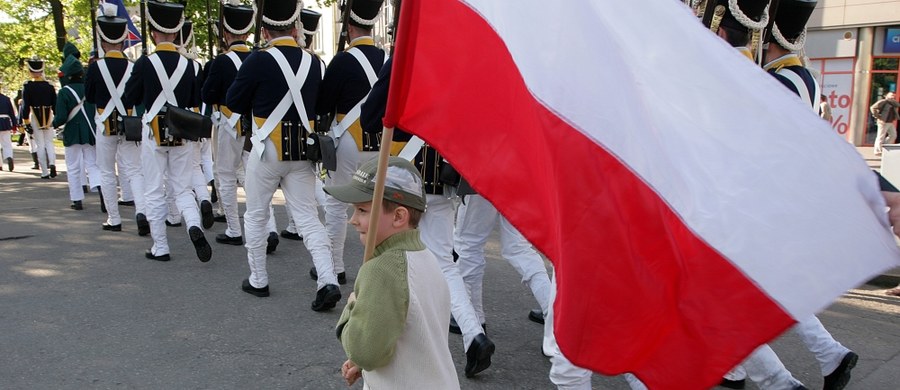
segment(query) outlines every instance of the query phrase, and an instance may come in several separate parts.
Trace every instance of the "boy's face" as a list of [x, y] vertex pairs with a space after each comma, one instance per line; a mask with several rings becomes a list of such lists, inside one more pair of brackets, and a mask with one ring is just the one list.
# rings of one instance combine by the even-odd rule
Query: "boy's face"
[[[378, 221], [378, 225], [375, 242], [376, 246], [395, 233], [405, 230], [408, 225], [408, 216], [404, 207], [399, 207], [391, 212], [382, 207], [382, 213]], [[353, 204], [354, 208], [354, 212], [350, 220], [350, 224], [355, 227], [360, 237], [362, 244], [366, 243], [369, 226], [369, 221], [371, 216], [372, 202]], [[407, 214], [406, 219], [399, 214]]]

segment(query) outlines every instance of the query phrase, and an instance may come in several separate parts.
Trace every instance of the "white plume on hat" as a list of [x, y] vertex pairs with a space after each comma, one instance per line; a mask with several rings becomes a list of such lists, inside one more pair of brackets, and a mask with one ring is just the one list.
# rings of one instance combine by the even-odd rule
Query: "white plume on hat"
[[112, 17], [116, 17], [118, 13], [118, 9], [116, 5], [108, 3], [102, 2], [100, 4], [100, 10], [101, 16]]

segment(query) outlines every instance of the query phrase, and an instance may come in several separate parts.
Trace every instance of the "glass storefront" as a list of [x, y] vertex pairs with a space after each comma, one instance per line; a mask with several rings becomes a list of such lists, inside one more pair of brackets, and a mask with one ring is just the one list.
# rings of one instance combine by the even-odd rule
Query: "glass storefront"
[[[869, 106], [882, 99], [887, 92], [897, 92], [898, 79], [900, 79], [900, 58], [896, 57], [873, 58], [872, 75], [872, 79], [869, 88]], [[864, 145], [873, 145], [876, 137], [877, 127], [875, 119], [869, 113], [868, 117], [864, 141]]]

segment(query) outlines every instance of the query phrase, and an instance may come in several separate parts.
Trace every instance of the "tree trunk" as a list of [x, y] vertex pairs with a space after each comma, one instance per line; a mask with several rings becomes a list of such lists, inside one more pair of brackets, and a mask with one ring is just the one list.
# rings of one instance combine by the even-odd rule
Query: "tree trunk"
[[50, 2], [53, 18], [56, 35], [57, 46], [59, 51], [62, 52], [64, 46], [66, 41], [66, 36], [67, 34], [65, 29], [63, 7], [61, 0], [50, 0]]

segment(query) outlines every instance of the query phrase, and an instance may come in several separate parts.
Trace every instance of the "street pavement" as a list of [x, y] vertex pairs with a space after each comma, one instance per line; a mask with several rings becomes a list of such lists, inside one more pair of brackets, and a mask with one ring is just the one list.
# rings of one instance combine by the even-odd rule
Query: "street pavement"
[[[143, 253], [151, 244], [150, 238], [137, 236], [132, 207], [123, 207], [123, 232], [104, 232], [99, 227], [104, 220], [97, 193], [87, 194], [84, 211], [70, 210], [62, 149], [57, 150], [61, 175], [53, 180], [41, 180], [25, 148], [16, 147], [16, 172], [0, 171], [0, 389], [240, 389], [346, 389], [338, 370], [345, 357], [333, 331], [344, 301], [333, 311], [319, 314], [310, 310], [316, 284], [307, 276], [312, 260], [301, 242], [282, 239], [277, 251], [269, 257], [271, 297], [261, 299], [240, 291], [241, 281], [249, 275], [244, 247], [214, 244], [215, 234], [224, 232], [224, 224], [218, 223], [205, 234], [213, 247], [213, 259], [207, 263], [198, 262], [184, 227], [168, 227], [172, 262], [145, 260]], [[500, 256], [497, 234], [488, 242], [485, 295], [488, 334], [498, 346], [490, 368], [473, 379], [463, 377], [464, 355], [461, 336], [449, 334], [450, 347], [463, 389], [550, 389], [549, 362], [540, 352], [542, 327], [526, 319], [528, 311], [538, 306], [513, 269]], [[883, 295], [884, 286], [864, 285], [847, 293], [819, 316], [837, 340], [859, 353], [860, 359], [848, 389], [900, 389], [900, 299]], [[788, 368], [811, 389], [822, 388], [822, 377], [814, 358], [790, 331], [771, 344]], [[345, 297], [350, 293], [363, 248], [351, 228], [345, 253], [350, 283], [341, 287]], [[593, 388], [628, 389], [623, 378], [594, 375]], [[284, 207], [275, 206], [280, 230], [286, 223]]]

